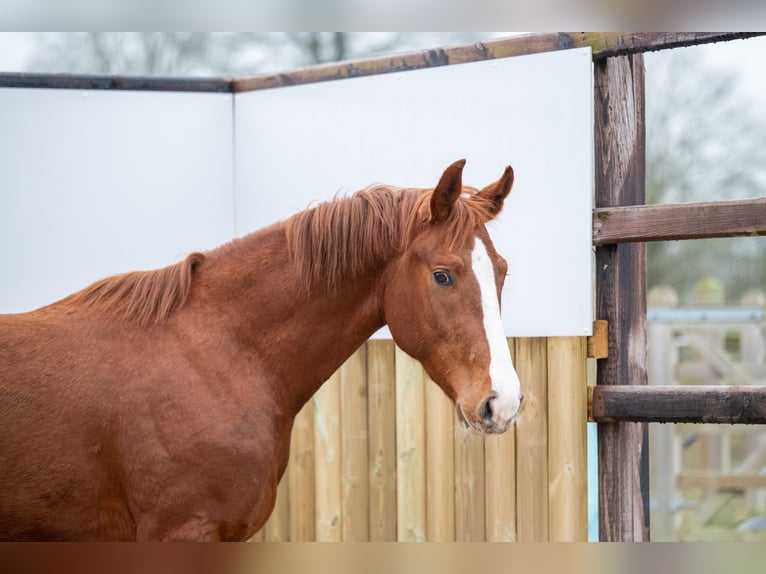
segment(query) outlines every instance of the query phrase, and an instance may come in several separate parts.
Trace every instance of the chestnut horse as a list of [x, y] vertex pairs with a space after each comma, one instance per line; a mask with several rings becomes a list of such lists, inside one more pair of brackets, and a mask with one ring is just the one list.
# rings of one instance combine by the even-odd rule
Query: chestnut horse
[[206, 253], [194, 253], [179, 263], [154, 271], [129, 273], [104, 279], [58, 302], [29, 313], [0, 316], [0, 539], [119, 540], [244, 540], [264, 525], [274, 505], [277, 485], [286, 468], [293, 418], [323, 383], [374, 331], [387, 324], [398, 346], [423, 364], [428, 374], [456, 404], [464, 425], [479, 433], [505, 432], [517, 417], [522, 397], [500, 319], [499, 298], [507, 267], [494, 248], [484, 224], [496, 216], [512, 186], [513, 172], [509, 166], [498, 181], [480, 190], [462, 186], [463, 159], [448, 167], [433, 190], [401, 189], [378, 185], [318, 206]]

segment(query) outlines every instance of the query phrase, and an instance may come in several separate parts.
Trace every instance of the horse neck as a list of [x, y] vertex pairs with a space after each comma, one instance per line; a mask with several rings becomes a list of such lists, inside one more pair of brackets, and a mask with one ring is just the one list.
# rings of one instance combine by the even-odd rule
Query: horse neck
[[360, 345], [383, 325], [381, 270], [376, 268], [347, 281], [332, 292], [319, 285], [310, 290], [301, 282], [287, 252], [284, 225], [276, 225], [261, 232], [242, 238], [220, 253], [208, 258], [210, 265], [200, 269], [200, 278], [206, 292], [218, 302], [216, 306], [225, 317], [224, 322], [229, 333], [248, 355], [258, 362], [257, 372], [263, 373], [271, 392], [290, 416], [295, 416], [302, 406]]

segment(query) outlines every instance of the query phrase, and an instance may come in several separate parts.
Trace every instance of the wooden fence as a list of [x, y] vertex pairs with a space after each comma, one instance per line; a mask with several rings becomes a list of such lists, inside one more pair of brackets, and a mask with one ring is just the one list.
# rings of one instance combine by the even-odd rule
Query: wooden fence
[[466, 433], [457, 423], [454, 405], [414, 360], [386, 340], [371, 340], [356, 352], [304, 407], [294, 425], [289, 466], [280, 484], [277, 505], [270, 519], [253, 540], [280, 541], [502, 541], [587, 540], [586, 401], [586, 338], [531, 338], [508, 340], [525, 393], [524, 411], [514, 429], [502, 435], [485, 437]]

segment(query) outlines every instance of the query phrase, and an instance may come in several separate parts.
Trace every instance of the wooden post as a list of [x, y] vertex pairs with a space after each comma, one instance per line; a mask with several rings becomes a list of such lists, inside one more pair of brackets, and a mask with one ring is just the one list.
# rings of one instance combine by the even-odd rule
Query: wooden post
[[340, 373], [336, 371], [314, 396], [313, 401], [315, 410], [314, 415], [315, 464], [316, 468], [315, 483], [315, 491], [316, 541], [342, 541], [341, 480], [340, 393]]
[[396, 423], [397, 427], [396, 440], [397, 464], [397, 540], [413, 542], [426, 540], [426, 536], [425, 423], [425, 372], [420, 364], [396, 346], [395, 368], [396, 374]]
[[395, 353], [393, 340], [371, 340], [367, 342], [368, 364], [368, 412], [369, 502], [370, 540], [374, 542], [394, 542], [397, 536], [396, 503], [396, 450]]
[[[645, 204], [645, 135], [644, 70], [642, 54], [609, 57], [594, 63], [595, 142], [596, 208]], [[609, 337], [609, 357], [598, 361], [597, 383], [603, 385], [625, 384], [646, 385], [646, 252], [644, 244], [620, 244], [603, 246], [596, 248], [596, 318], [608, 321]], [[599, 536], [601, 541], [643, 541], [649, 539], [648, 486], [648, 436], [646, 423], [603, 423], [598, 425], [599, 476]]]
[[426, 516], [427, 539], [430, 542], [455, 542], [455, 500], [454, 493], [455, 485], [454, 456], [455, 408], [452, 402], [434, 382], [427, 378], [425, 391], [426, 405]]
[[342, 541], [364, 542], [369, 540], [369, 504], [367, 392], [367, 359], [366, 346], [362, 345], [340, 368], [341, 400], [342, 487]]
[[284, 480], [288, 480], [289, 502], [289, 519], [290, 541], [300, 541], [309, 542], [315, 540], [314, 495], [314, 477], [315, 473], [314, 454], [314, 403], [310, 399], [297, 416], [293, 427], [288, 475]]
[[515, 339], [516, 349], [515, 357], [516, 367], [524, 394], [524, 405], [515, 429], [516, 437], [516, 488], [517, 534], [519, 542], [546, 542], [549, 538], [548, 508], [549, 494], [548, 453], [548, 438], [547, 339], [538, 337]]
[[289, 505], [288, 492], [289, 470], [287, 470], [278, 486], [276, 503], [271, 515], [263, 528], [264, 534], [264, 541], [269, 542], [285, 542], [289, 541]]
[[[485, 436], [486, 516], [486, 537], [489, 542], [512, 541], [517, 540], [516, 517], [516, 434], [515, 427], [502, 435]], [[515, 343], [513, 339], [507, 339], [511, 354], [515, 355]]]
[[484, 454], [484, 436], [470, 433], [461, 428], [456, 431], [455, 442], [455, 541], [460, 542], [482, 542], [486, 541], [485, 526], [485, 477]]
[[549, 539], [553, 542], [570, 542], [587, 541], [588, 527], [587, 504], [587, 401], [586, 366], [586, 339], [582, 337], [552, 337], [548, 340], [548, 433], [549, 437], [548, 454], [549, 480]]

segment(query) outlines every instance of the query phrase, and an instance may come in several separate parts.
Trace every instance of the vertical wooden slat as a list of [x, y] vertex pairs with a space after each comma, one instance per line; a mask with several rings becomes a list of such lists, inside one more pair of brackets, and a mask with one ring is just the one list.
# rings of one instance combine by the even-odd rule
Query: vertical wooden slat
[[315, 473], [315, 529], [317, 541], [342, 541], [342, 519], [341, 502], [342, 498], [341, 479], [342, 470], [341, 466], [340, 409], [340, 372], [335, 372], [313, 397], [314, 407]]
[[477, 434], [470, 433], [459, 427], [455, 437], [455, 536], [457, 542], [477, 542], [486, 540], [485, 525], [485, 503], [486, 499], [485, 488], [484, 436]]
[[550, 337], [548, 341], [547, 351], [548, 359], [548, 417], [549, 529], [549, 540], [563, 542], [587, 541], [587, 400], [586, 365], [586, 339], [581, 337]]
[[[486, 494], [486, 533], [487, 541], [513, 541], [517, 540], [516, 525], [516, 444], [515, 427], [502, 435], [485, 436]], [[513, 339], [508, 339], [508, 344], [513, 356], [515, 354], [515, 345]]]
[[314, 459], [314, 408], [313, 401], [309, 400], [296, 417], [293, 428], [291, 442], [290, 461], [288, 467], [289, 523], [290, 541], [311, 541], [315, 540], [314, 485], [315, 468]]
[[276, 503], [271, 515], [263, 528], [264, 534], [264, 541], [269, 542], [287, 542], [289, 539], [289, 495], [288, 491], [289, 473], [289, 468], [283, 476], [278, 486]]
[[522, 411], [516, 427], [516, 445], [517, 465], [516, 488], [517, 532], [518, 540], [541, 542], [548, 540], [548, 477], [547, 366], [547, 343], [545, 338], [525, 338], [516, 340], [516, 366], [525, 398]]
[[425, 391], [426, 397], [426, 516], [427, 538], [428, 542], [451, 542], [455, 540], [454, 454], [455, 412], [454, 404], [434, 382], [427, 378]]
[[341, 392], [342, 487], [342, 540], [347, 541], [369, 541], [368, 459], [367, 410], [367, 359], [366, 348], [363, 344], [340, 368]]
[[425, 425], [424, 392], [425, 374], [420, 364], [396, 347], [396, 416], [397, 432], [396, 436], [397, 468], [397, 540], [402, 541], [424, 541], [426, 537], [425, 517], [426, 513], [425, 480]]
[[369, 532], [371, 542], [395, 541], [397, 533], [396, 508], [396, 484], [397, 480], [396, 461], [396, 446], [395, 353], [393, 340], [372, 340], [367, 342], [368, 410], [368, 428], [369, 486]]
[[250, 538], [249, 537], [248, 542], [264, 542], [264, 527], [261, 528], [261, 529]]
[[[645, 201], [645, 165], [644, 76], [643, 58], [641, 54], [606, 58], [594, 63], [595, 143], [596, 208], [621, 205], [642, 205]], [[597, 247], [596, 252], [596, 318], [608, 321], [609, 357], [598, 361], [597, 384], [646, 384], [646, 244], [632, 243]], [[599, 476], [599, 528], [601, 541], [635, 541], [648, 540], [648, 452], [647, 425], [643, 423], [603, 423], [598, 425]]]

